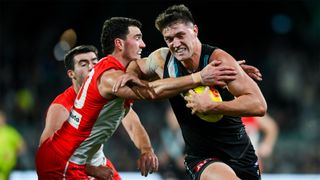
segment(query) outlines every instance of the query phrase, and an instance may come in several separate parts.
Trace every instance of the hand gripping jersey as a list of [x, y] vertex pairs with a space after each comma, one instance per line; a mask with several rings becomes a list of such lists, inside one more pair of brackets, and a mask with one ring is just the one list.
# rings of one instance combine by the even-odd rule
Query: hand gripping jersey
[[[48, 140], [44, 142], [42, 146], [51, 146], [49, 153], [55, 153], [56, 158], [47, 159], [45, 166], [49, 167], [46, 171], [46, 175], [53, 174], [51, 177], [65, 177], [86, 179], [85, 175], [79, 172], [84, 171], [84, 165], [87, 163], [94, 162], [93, 157], [101, 147], [101, 144], [105, 143], [112, 135], [119, 125], [121, 121], [128, 111], [130, 105], [129, 101], [120, 98], [116, 98], [112, 100], [108, 100], [101, 96], [97, 86], [97, 82], [103, 72], [112, 69], [124, 71], [126, 70], [113, 56], [107, 56], [99, 61], [89, 74], [75, 99], [70, 115], [67, 121], [65, 121], [60, 129]], [[63, 161], [63, 168], [55, 166], [62, 163]], [[42, 155], [37, 155], [37, 165], [38, 161]], [[40, 162], [39, 162], [39, 164], [45, 164]], [[39, 150], [41, 152], [41, 146]], [[42, 154], [46, 153], [38, 153]]]
[[[186, 103], [182, 94], [173, 97], [169, 99], [170, 102], [181, 128], [183, 137], [186, 145], [186, 154], [199, 157], [216, 157], [224, 161], [241, 161], [243, 160], [250, 163], [254, 163], [257, 160], [252, 146], [241, 121], [240, 117], [233, 117], [225, 115], [223, 117], [219, 122], [212, 123], [201, 120], [198, 116], [191, 114], [191, 110], [186, 107]], [[174, 56], [169, 53], [166, 59], [164, 70], [164, 78], [171, 77], [178, 77], [190, 74], [181, 63]], [[208, 45], [203, 44], [202, 47], [198, 71], [204, 68], [209, 62], [210, 57], [215, 48]], [[224, 102], [225, 101], [229, 101], [234, 99], [234, 96], [225, 88], [215, 87], [219, 92]], [[250, 159], [243, 159], [248, 158]]]

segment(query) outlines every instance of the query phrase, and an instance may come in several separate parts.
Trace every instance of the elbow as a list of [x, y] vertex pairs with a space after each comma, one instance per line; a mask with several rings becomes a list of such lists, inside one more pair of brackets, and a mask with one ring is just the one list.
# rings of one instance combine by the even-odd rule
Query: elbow
[[256, 116], [260, 116], [261, 117], [265, 115], [267, 111], [267, 105], [265, 101], [263, 101], [259, 103], [258, 104], [255, 109], [256, 109]]

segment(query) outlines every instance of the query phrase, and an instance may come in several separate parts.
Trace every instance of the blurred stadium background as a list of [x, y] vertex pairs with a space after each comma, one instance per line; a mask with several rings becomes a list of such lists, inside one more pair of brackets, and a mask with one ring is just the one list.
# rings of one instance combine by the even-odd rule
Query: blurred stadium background
[[[25, 0], [0, 0], [0, 108], [7, 112], [9, 119], [9, 123], [19, 130], [27, 142], [27, 153], [20, 157], [15, 170], [21, 172], [35, 169], [34, 158], [40, 134], [44, 126], [44, 116], [48, 106], [55, 96], [69, 86], [70, 82], [66, 75], [62, 60], [64, 53], [75, 45], [92, 44], [101, 49], [100, 42], [100, 36], [102, 25], [105, 19], [114, 16], [126, 16], [138, 19], [143, 23], [144, 40], [147, 46], [142, 54], [147, 55], [158, 47], [165, 45], [161, 35], [154, 27], [154, 21], [158, 13], [170, 5], [183, 3], [190, 8], [198, 25], [200, 33], [199, 37], [202, 42], [217, 46], [232, 54], [237, 59], [246, 59], [248, 64], [254, 65], [260, 69], [263, 75], [263, 81], [258, 83], [262, 90], [268, 103], [268, 111], [276, 120], [280, 129], [279, 137], [273, 155], [264, 163], [264, 172], [268, 174], [320, 174], [320, 99], [317, 93], [320, 89], [320, 1], [314, 0], [259, 0], [255, 1], [231, 0], [199, 0], [195, 1], [155, 0], [150, 1], [134, 0], [51, 0], [47, 1]], [[105, 147], [107, 156], [112, 160], [119, 171], [136, 171], [136, 160], [139, 153], [134, 147], [121, 126]], [[154, 102], [136, 102], [134, 108], [138, 113], [150, 136], [156, 152], [161, 149], [161, 142], [160, 131], [166, 125], [163, 116], [167, 104], [165, 100]]]

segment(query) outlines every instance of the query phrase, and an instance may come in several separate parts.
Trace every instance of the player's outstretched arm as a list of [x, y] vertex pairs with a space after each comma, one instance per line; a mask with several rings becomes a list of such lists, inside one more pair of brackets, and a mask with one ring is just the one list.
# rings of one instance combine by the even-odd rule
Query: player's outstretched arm
[[[140, 85], [135, 82], [139, 82], [138, 77], [148, 77], [153, 79], [159, 79], [149, 83], [148, 84], [149, 88], [155, 93], [153, 97], [158, 99], [173, 96], [181, 92], [200, 85], [212, 85], [225, 86], [227, 82], [234, 80], [236, 76], [236, 72], [233, 67], [227, 66], [221, 66], [221, 61], [216, 61], [212, 62], [205, 68], [201, 71], [190, 75], [177, 78], [167, 78], [159, 80], [163, 75], [164, 62], [166, 55], [163, 55], [169, 52], [165, 48], [161, 48], [150, 54], [148, 58], [139, 60], [130, 64], [127, 70], [127, 74], [122, 76], [118, 78], [113, 88], [114, 93], [118, 92], [119, 88], [123, 87], [128, 83], [132, 83], [138, 85]], [[135, 69], [138, 68], [138, 70]]]
[[158, 171], [159, 162], [157, 157], [154, 153], [154, 151], [151, 144], [150, 139], [145, 129], [142, 125], [138, 116], [132, 108], [131, 107], [128, 113], [122, 121], [122, 123], [127, 132], [137, 148], [140, 150], [140, 156], [137, 162], [138, 168], [140, 171], [142, 176], [146, 176], [150, 173], [152, 173]]

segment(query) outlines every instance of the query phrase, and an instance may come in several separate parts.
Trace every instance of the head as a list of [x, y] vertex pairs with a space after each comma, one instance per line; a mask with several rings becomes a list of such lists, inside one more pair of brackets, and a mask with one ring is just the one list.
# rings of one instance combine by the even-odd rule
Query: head
[[161, 32], [163, 36], [165, 41], [171, 52], [177, 59], [182, 61], [186, 59], [190, 59], [198, 49], [200, 42], [198, 38], [198, 27], [194, 24], [194, 20], [192, 15], [188, 8], [184, 5], [173, 5], [157, 16], [155, 23], [156, 28]]
[[101, 44], [104, 55], [119, 53], [120, 51], [121, 57], [132, 60], [140, 59], [142, 50], [146, 46], [142, 39], [141, 24], [138, 20], [124, 17], [113, 17], [106, 20], [104, 23], [101, 36]]
[[65, 56], [64, 61], [68, 76], [72, 79], [73, 84], [79, 87], [81, 86], [84, 81], [85, 78], [92, 69], [94, 65], [98, 62], [98, 56], [97, 58], [98, 53], [97, 48], [91, 45], [82, 45], [74, 48], [69, 51]]

